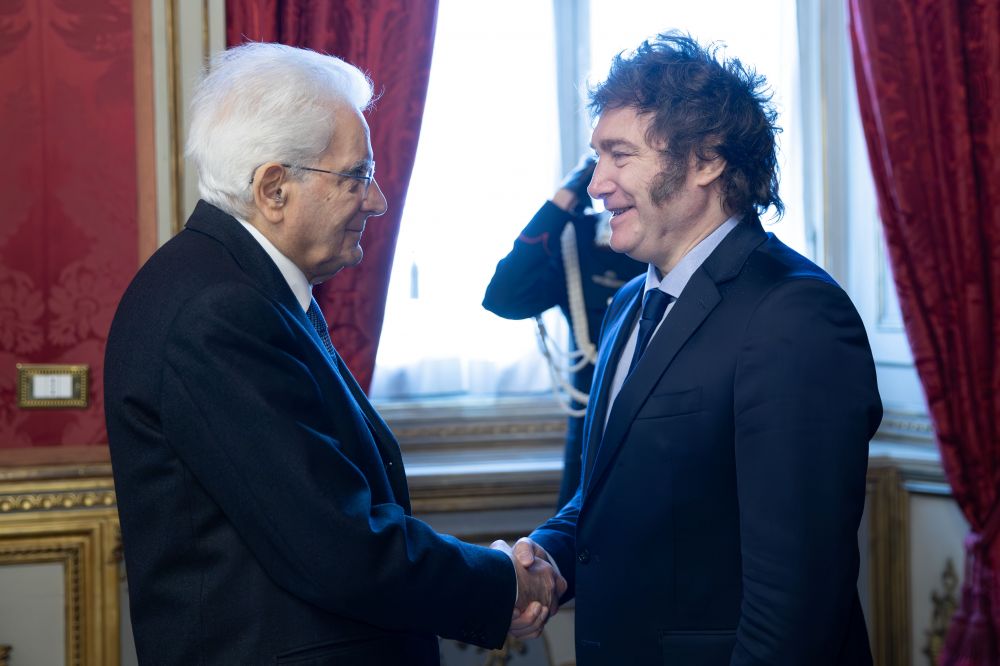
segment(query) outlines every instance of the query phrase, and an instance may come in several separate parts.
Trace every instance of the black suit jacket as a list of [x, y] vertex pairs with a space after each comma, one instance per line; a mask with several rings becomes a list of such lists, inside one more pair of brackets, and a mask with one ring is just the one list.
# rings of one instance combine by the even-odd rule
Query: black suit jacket
[[863, 325], [848, 297], [827, 274], [765, 232], [755, 218], [739, 224], [696, 271], [618, 395], [604, 429], [608, 392], [619, 356], [641, 305], [643, 275], [621, 289], [607, 312], [586, 422], [584, 478], [575, 498], [531, 536], [555, 558], [575, 597], [578, 664], [624, 664], [862, 666], [872, 660], [856, 587], [859, 563], [857, 534], [864, 502], [868, 443], [882, 417], [873, 361]]
[[155, 664], [437, 664], [436, 634], [486, 646], [502, 645], [515, 595], [515, 575], [507, 555], [440, 535], [412, 516], [399, 446], [339, 358], [331, 359], [276, 266], [236, 219], [201, 201], [183, 231], [157, 251], [137, 275], [119, 305], [106, 348], [105, 391], [108, 432], [121, 521], [134, 634], [140, 662]]

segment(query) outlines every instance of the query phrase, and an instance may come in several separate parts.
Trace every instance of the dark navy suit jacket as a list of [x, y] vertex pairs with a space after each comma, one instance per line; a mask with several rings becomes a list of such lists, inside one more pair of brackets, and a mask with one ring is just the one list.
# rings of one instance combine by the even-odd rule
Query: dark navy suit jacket
[[874, 365], [863, 324], [846, 294], [826, 273], [764, 232], [756, 218], [740, 223], [695, 272], [616, 399], [604, 430], [610, 382], [640, 305], [645, 276], [634, 279], [617, 294], [606, 316], [585, 427], [584, 476], [575, 498], [531, 536], [555, 558], [575, 597], [577, 657], [579, 665], [616, 664], [863, 666], [872, 660], [857, 588], [859, 561], [857, 534], [865, 498], [867, 446], [882, 416]]
[[108, 340], [105, 371], [106, 414], [125, 553], [133, 628], [141, 664], [438, 664], [436, 634], [490, 647], [503, 644], [517, 585], [508, 556], [439, 534], [411, 516], [407, 484], [397, 443], [339, 358], [331, 359], [279, 271], [261, 247], [234, 218], [201, 201], [183, 231], [155, 253], [134, 279], [119, 307]]
[[[589, 338], [594, 344], [598, 343], [601, 323], [613, 295], [628, 280], [647, 269], [645, 265], [596, 242], [597, 215], [574, 215], [547, 201], [529, 222], [515, 241], [511, 250], [498, 264], [485, 293], [483, 307], [506, 319], [523, 319], [541, 314], [552, 307], [559, 306], [569, 324], [569, 346], [571, 351], [577, 350], [579, 343], [572, 328], [567, 284], [560, 236], [567, 224], [572, 224], [575, 230], [582, 291]], [[558, 500], [559, 508], [571, 499], [580, 481], [584, 418], [572, 416], [568, 418], [563, 473]], [[594, 366], [588, 363], [572, 374], [571, 380], [574, 388], [586, 394], [590, 391]], [[579, 402], [570, 401], [575, 410], [583, 408]]]

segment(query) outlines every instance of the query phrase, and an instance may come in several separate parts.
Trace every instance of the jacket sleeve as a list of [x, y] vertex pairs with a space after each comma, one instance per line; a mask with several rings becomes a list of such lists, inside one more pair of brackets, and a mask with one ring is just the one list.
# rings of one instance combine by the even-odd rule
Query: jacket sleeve
[[567, 589], [560, 601], [561, 604], [575, 597], [576, 527], [582, 500], [582, 489], [578, 488], [577, 492], [571, 500], [552, 518], [532, 532], [529, 537], [541, 546], [555, 562], [561, 574], [567, 582]]
[[845, 293], [834, 284], [817, 279], [799, 279], [774, 287], [759, 303], [745, 332], [734, 379], [735, 450], [740, 517], [743, 599], [732, 666], [775, 664], [834, 664], [854, 609], [859, 561], [858, 530], [865, 498], [868, 443], [882, 416], [872, 356], [862, 322]]
[[[575, 597], [576, 549], [577, 525], [583, 501], [584, 489], [583, 485], [587, 470], [582, 468], [580, 483], [574, 496], [556, 515], [533, 531], [530, 537], [542, 546], [556, 562], [562, 575], [569, 585], [561, 601], [567, 601]], [[644, 277], [640, 275], [634, 278], [618, 291], [606, 311], [600, 327], [601, 352], [598, 358], [598, 366], [607, 363], [605, 345], [614, 345], [614, 340], [609, 338], [608, 328], [621, 318], [644, 283]], [[593, 426], [592, 420], [603, 418], [603, 414], [596, 414], [595, 406], [602, 403], [597, 394], [600, 388], [595, 382], [590, 389], [590, 397], [583, 427], [582, 466], [587, 465], [589, 444], [585, 437]]]
[[516, 577], [507, 555], [439, 534], [394, 503], [375, 503], [360, 459], [372, 443], [357, 441], [357, 408], [346, 392], [331, 399], [329, 387], [340, 378], [310, 367], [316, 360], [303, 345], [303, 332], [269, 300], [248, 286], [225, 284], [193, 298], [171, 325], [166, 346], [162, 398], [162, 428], [168, 443], [242, 537], [246, 545], [276, 583], [297, 596], [328, 611], [390, 629], [430, 633], [490, 647], [502, 645], [516, 596]]
[[566, 224], [574, 218], [551, 202], [546, 202], [536, 214], [515, 241], [510, 253], [499, 261], [494, 275], [487, 287], [483, 302], [484, 308], [506, 319], [523, 319], [537, 315], [556, 305], [564, 305], [567, 301], [565, 280], [560, 242], [560, 236]]

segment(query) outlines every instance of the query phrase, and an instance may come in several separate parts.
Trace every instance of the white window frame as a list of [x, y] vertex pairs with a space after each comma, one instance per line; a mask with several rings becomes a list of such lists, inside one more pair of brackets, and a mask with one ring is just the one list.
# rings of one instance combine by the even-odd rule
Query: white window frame
[[865, 324], [873, 350], [885, 417], [875, 440], [929, 446], [935, 445], [923, 393], [899, 312], [879, 218], [876, 195], [860, 118], [845, 3], [797, 0], [801, 81], [803, 102], [805, 171], [805, 204], [811, 224], [806, 234], [815, 241], [816, 257], [851, 296]]

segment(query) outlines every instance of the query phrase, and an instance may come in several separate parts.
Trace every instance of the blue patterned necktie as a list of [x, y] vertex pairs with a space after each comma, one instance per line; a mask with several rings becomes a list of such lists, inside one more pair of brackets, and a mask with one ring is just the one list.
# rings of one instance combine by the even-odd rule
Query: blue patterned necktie
[[[336, 369], [338, 357], [336, 353], [329, 334], [328, 326], [315, 298], [313, 298], [306, 312], [307, 317], [319, 336], [329, 356], [334, 363]], [[375, 441], [379, 441], [379, 436], [370, 419], [365, 413], [365, 409], [358, 404], [358, 409], [360, 414], [372, 436]], [[383, 464], [387, 467], [392, 467], [392, 462], [383, 459]], [[353, 381], [346, 378], [345, 381]]]
[[639, 322], [638, 333], [635, 350], [629, 368], [627, 376], [631, 375], [647, 346], [658, 324], [663, 317], [667, 307], [673, 298], [659, 289], [649, 289], [644, 297], [641, 316]]
[[313, 298], [306, 313], [307, 317], [319, 336], [323, 344], [331, 359], [335, 359], [336, 355], [329, 333], [328, 326], [315, 298]]

